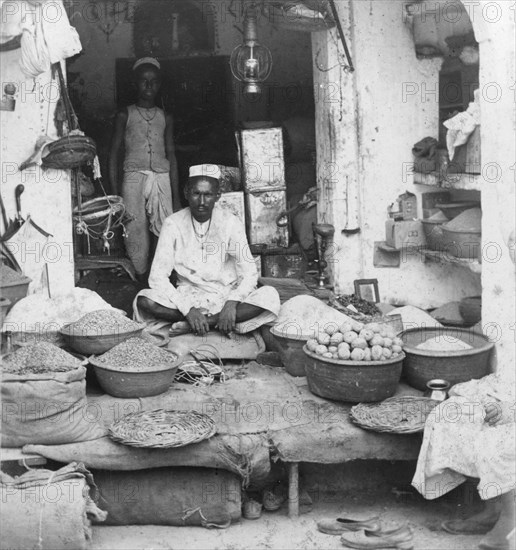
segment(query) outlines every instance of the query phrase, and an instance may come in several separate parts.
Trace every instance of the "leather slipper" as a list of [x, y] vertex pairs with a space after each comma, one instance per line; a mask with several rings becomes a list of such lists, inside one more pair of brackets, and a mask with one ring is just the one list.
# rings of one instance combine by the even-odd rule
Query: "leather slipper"
[[455, 535], [479, 535], [488, 533], [495, 525], [496, 521], [488, 523], [483, 523], [467, 520], [449, 520], [441, 523], [442, 530]]
[[340, 539], [343, 545], [352, 548], [363, 550], [383, 550], [387, 549], [408, 550], [413, 550], [413, 537], [412, 530], [407, 526], [382, 533], [370, 533], [366, 531], [360, 531], [343, 534]]
[[503, 543], [499, 545], [492, 545], [486, 542], [480, 542], [478, 546], [479, 549], [484, 550], [510, 550], [510, 546], [509, 542]]
[[378, 532], [381, 528], [381, 523], [379, 517], [374, 517], [363, 521], [344, 518], [326, 518], [318, 522], [317, 525], [318, 530], [323, 533], [333, 535], [341, 535], [347, 532], [355, 532], [359, 531]]

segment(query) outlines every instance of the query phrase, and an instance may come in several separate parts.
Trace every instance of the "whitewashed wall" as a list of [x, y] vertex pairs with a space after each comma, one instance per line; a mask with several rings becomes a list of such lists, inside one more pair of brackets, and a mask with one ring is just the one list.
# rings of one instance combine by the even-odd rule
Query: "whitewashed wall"
[[[426, 136], [437, 136], [438, 112], [438, 75], [441, 59], [420, 60], [416, 58], [412, 35], [403, 18], [402, 2], [391, 2], [386, 0], [349, 2], [340, 0], [337, 4], [356, 68], [354, 73], [344, 73], [338, 63], [343, 62], [341, 45], [337, 52], [336, 31], [313, 34], [313, 53], [324, 52], [314, 66], [314, 74], [317, 111], [318, 173], [321, 219], [335, 224], [336, 232], [333, 267], [335, 283], [339, 291], [348, 293], [353, 290], [353, 280], [359, 278], [378, 278], [382, 300], [394, 303], [430, 307], [480, 292], [480, 276], [461, 268], [423, 263], [419, 256], [413, 255], [403, 258], [401, 268], [374, 268], [373, 263], [374, 241], [384, 241], [388, 207], [405, 189], [417, 194], [432, 190], [413, 185], [408, 169], [413, 144]], [[350, 235], [345, 231], [359, 227], [360, 233]], [[321, 71], [321, 65], [333, 69], [327, 72]]]
[[476, 38], [480, 45], [480, 68], [482, 172], [485, 180], [482, 192], [482, 206], [483, 210], [482, 231], [484, 249], [482, 271], [482, 300], [484, 329], [497, 343], [497, 369], [514, 383], [516, 368], [516, 277], [515, 265], [511, 261], [508, 246], [509, 235], [516, 227], [515, 163], [516, 159], [516, 110], [514, 77], [516, 68], [515, 40], [516, 32], [514, 8], [509, 2], [489, 2], [482, 0], [473, 20]]
[[[501, 257], [492, 263], [484, 258], [481, 277], [464, 268], [422, 262], [417, 256], [405, 258], [400, 268], [374, 268], [373, 263], [373, 243], [384, 239], [388, 205], [405, 189], [418, 194], [433, 189], [414, 185], [406, 167], [412, 160], [411, 147], [424, 136], [437, 136], [438, 112], [438, 73], [441, 60], [417, 60], [412, 36], [403, 19], [402, 3], [385, 0], [338, 0], [337, 5], [357, 70], [353, 74], [345, 73], [338, 65], [342, 58], [340, 46], [338, 55], [334, 32], [313, 34], [314, 55], [321, 51], [319, 62], [314, 62], [315, 85], [318, 150], [318, 183], [320, 194], [320, 220], [336, 225], [335, 248], [331, 257], [334, 281], [338, 291], [350, 293], [355, 278], [378, 278], [382, 300], [394, 303], [429, 307], [483, 292], [483, 326], [494, 323], [491, 329], [498, 343], [498, 368], [514, 373], [515, 357], [515, 277], [505, 241], [514, 225], [515, 201], [514, 197], [515, 103], [509, 75], [514, 75], [514, 18], [507, 3], [476, 2], [477, 13], [471, 12], [477, 40], [480, 44], [480, 85], [486, 89], [482, 99], [482, 164], [491, 163], [501, 172], [484, 183], [482, 194], [484, 247], [489, 241], [500, 247]], [[349, 235], [342, 231], [359, 227], [360, 233]], [[501, 15], [491, 14], [492, 4], [502, 10]], [[335, 69], [320, 71], [317, 65]], [[492, 100], [498, 89], [500, 96]]]
[[52, 80], [50, 70], [34, 80], [25, 78], [18, 65], [20, 49], [11, 51], [0, 53], [2, 91], [6, 82], [14, 82], [17, 88], [15, 112], [0, 111], [1, 163], [2, 168], [1, 191], [8, 217], [14, 219], [16, 212], [14, 194], [15, 187], [21, 183], [26, 187], [22, 197], [22, 213], [25, 218], [30, 214], [33, 220], [42, 228], [53, 235], [48, 246], [43, 250], [27, 248], [26, 253], [36, 255], [48, 264], [50, 291], [53, 296], [66, 293], [74, 287], [74, 274], [71, 209], [70, 175], [68, 171], [55, 170], [45, 171], [33, 167], [21, 172], [18, 167], [33, 153], [36, 140], [43, 135], [58, 138], [54, 122], [54, 113], [58, 96], [58, 83]]

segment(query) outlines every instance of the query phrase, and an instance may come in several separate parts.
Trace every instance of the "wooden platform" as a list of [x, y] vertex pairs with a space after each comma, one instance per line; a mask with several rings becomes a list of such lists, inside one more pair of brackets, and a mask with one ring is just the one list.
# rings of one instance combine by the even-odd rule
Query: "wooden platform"
[[21, 449], [17, 448], [0, 448], [0, 463], [2, 464], [12, 462], [16, 462], [18, 465], [31, 467], [35, 466], [44, 465], [47, 463], [47, 459], [41, 455], [30, 453], [23, 453]]
[[[33, 444], [24, 448], [33, 455], [23, 455], [17, 450], [7, 450], [13, 460], [37, 460], [38, 455], [64, 463], [81, 460], [88, 469], [133, 470], [161, 467], [176, 467], [192, 465], [199, 467], [217, 467], [245, 475], [251, 482], [267, 479], [271, 462], [278, 459], [287, 464], [289, 471], [289, 514], [295, 517], [299, 511], [299, 463], [336, 464], [358, 459], [401, 460], [417, 460], [421, 439], [420, 435], [396, 435], [363, 430], [351, 422], [349, 416], [350, 405], [326, 400], [311, 394], [305, 377], [291, 377], [283, 368], [275, 368], [252, 362], [246, 364], [225, 365], [226, 382], [214, 384], [208, 387], [196, 387], [184, 384], [174, 384], [166, 393], [152, 397], [137, 399], [118, 399], [91, 388], [87, 399], [99, 412], [99, 416], [107, 427], [115, 420], [130, 412], [160, 408], [183, 410], [195, 410], [210, 415], [217, 425], [217, 434], [207, 441], [178, 449], [140, 449], [117, 444], [107, 437], [75, 444], [49, 446]], [[400, 384], [398, 395], [422, 393]]]

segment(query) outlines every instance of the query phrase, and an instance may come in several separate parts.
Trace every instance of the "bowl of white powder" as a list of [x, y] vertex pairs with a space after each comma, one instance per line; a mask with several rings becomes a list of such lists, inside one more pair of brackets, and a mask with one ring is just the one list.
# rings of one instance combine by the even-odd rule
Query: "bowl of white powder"
[[482, 378], [490, 373], [490, 358], [494, 345], [482, 334], [471, 329], [448, 327], [423, 327], [404, 331], [400, 336], [404, 343], [404, 351], [406, 355], [403, 368], [404, 375], [408, 383], [415, 388], [424, 391], [429, 380], [436, 379], [444, 379], [449, 381], [451, 385], [461, 382]]

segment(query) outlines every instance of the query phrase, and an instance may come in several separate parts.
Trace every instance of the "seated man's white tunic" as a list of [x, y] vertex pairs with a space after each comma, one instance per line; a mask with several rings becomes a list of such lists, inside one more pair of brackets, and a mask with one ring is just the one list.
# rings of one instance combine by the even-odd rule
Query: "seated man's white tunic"
[[[140, 292], [134, 301], [135, 321], [150, 323], [158, 320], [137, 308], [137, 300], [139, 296], [144, 296], [165, 307], [179, 310], [185, 317], [193, 306], [208, 316], [219, 313], [228, 299], [257, 306], [265, 310], [257, 318], [237, 324], [236, 331], [242, 333], [249, 332], [264, 324], [271, 323], [276, 320], [280, 307], [280, 298], [275, 288], [266, 286], [257, 289], [258, 276], [256, 264], [248, 244], [244, 226], [237, 217], [228, 211], [215, 205], [210, 222], [206, 222], [202, 230], [208, 232], [203, 239], [197, 235], [189, 208], [184, 209], [168, 217], [163, 224], [149, 278], [149, 288]], [[169, 282], [172, 271], [176, 272], [178, 281], [176, 287]]]
[[425, 424], [424, 436], [412, 485], [427, 499], [435, 499], [450, 491], [465, 481], [467, 476], [479, 479], [478, 489], [481, 500], [491, 499], [516, 488], [516, 424], [513, 422], [491, 426], [485, 422], [484, 405], [499, 402], [492, 396], [496, 395], [500, 400], [514, 403], [514, 389], [508, 381], [503, 381], [493, 374], [481, 379], [455, 385], [450, 392], [452, 396], [432, 411]]

